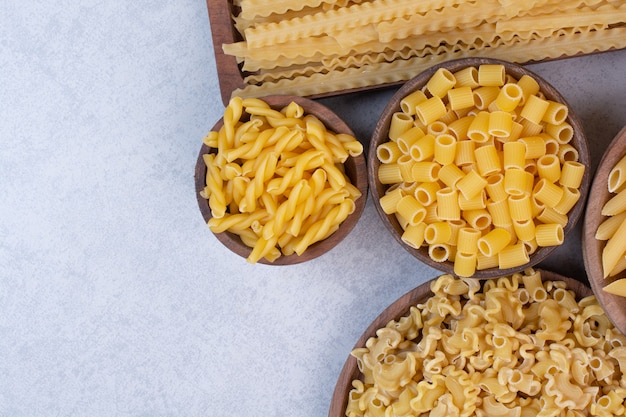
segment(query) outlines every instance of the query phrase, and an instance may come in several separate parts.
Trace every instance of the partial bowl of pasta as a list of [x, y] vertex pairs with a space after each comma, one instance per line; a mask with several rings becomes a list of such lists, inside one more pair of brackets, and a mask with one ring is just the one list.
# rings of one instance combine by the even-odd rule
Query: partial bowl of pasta
[[590, 190], [583, 226], [583, 257], [589, 281], [599, 301], [603, 306], [608, 316], [619, 329], [626, 334], [626, 194], [626, 153], [626, 127], [624, 127], [613, 140], [607, 148], [594, 175]]
[[318, 257], [332, 249], [347, 236], [356, 224], [365, 206], [368, 187], [367, 176], [363, 147], [347, 124], [336, 114], [322, 104], [306, 98], [291, 96], [270, 96], [261, 98], [233, 98], [225, 108], [224, 114], [203, 140], [195, 168], [195, 190], [200, 211], [209, 228], [222, 244], [251, 263], [286, 265], [300, 263]]
[[577, 280], [539, 269], [528, 268], [522, 272], [487, 280], [462, 279], [448, 274], [442, 275], [408, 292], [391, 304], [367, 327], [351, 350], [338, 377], [329, 408], [329, 417], [357, 417], [371, 415], [470, 415], [503, 416], [536, 415], [543, 411], [548, 415], [564, 415], [569, 410], [576, 410], [582, 415], [600, 415], [611, 407], [620, 408], [626, 398], [626, 391], [614, 390], [626, 368], [626, 337], [611, 324], [589, 287]]
[[371, 138], [368, 157], [368, 179], [375, 206], [384, 224], [400, 245], [419, 260], [442, 272], [464, 277], [491, 278], [518, 271], [541, 262], [563, 242], [581, 217], [589, 187], [590, 177], [588, 144], [581, 123], [561, 94], [544, 79], [522, 66], [499, 60], [483, 58], [467, 58], [438, 64], [407, 82], [392, 97], [381, 114]]

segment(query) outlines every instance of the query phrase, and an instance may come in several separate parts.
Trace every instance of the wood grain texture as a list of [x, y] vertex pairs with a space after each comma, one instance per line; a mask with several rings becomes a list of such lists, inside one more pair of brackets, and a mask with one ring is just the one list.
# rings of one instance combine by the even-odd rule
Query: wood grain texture
[[[364, 347], [369, 338], [375, 336], [377, 330], [383, 327], [391, 320], [398, 320], [402, 317], [408, 315], [410, 307], [423, 302], [433, 295], [430, 289], [430, 282], [426, 282], [405, 294], [384, 310], [367, 328], [354, 345], [354, 348]], [[355, 379], [360, 378], [360, 372], [358, 368], [356, 359], [349, 354], [340, 373], [334, 390], [329, 409], [328, 417], [345, 417], [345, 410], [347, 403], [349, 393], [352, 388], [351, 382]], [[559, 274], [539, 269], [543, 281], [562, 281], [566, 282], [568, 288], [572, 290], [577, 294], [578, 298], [582, 298], [592, 294], [591, 289], [581, 282], [577, 280], [559, 275]]]
[[[401, 87], [392, 97], [384, 109], [371, 137], [368, 156], [368, 175], [371, 193], [378, 213], [386, 227], [399, 244], [416, 258], [432, 267], [445, 273], [454, 274], [453, 263], [448, 261], [441, 263], [433, 261], [428, 254], [427, 246], [419, 249], [412, 248], [400, 239], [403, 231], [395, 216], [385, 214], [378, 200], [383, 196], [388, 186], [380, 183], [377, 174], [380, 163], [376, 155], [376, 148], [382, 143], [388, 141], [388, 132], [392, 116], [396, 112], [400, 111], [400, 102], [402, 98], [413, 92], [422, 88], [431, 77], [439, 68], [444, 67], [454, 73], [466, 67], [498, 63], [504, 65], [507, 73], [519, 79], [523, 75], [530, 75], [541, 85], [541, 90], [548, 99], [560, 102], [568, 106], [569, 114], [567, 121], [574, 128], [574, 137], [570, 143], [578, 150], [580, 161], [586, 168], [580, 189], [581, 198], [568, 215], [568, 222], [564, 229], [566, 238], [579, 220], [583, 212], [591, 178], [590, 158], [587, 141], [582, 124], [562, 95], [543, 78], [522, 66], [498, 60], [483, 58], [468, 58], [448, 62], [434, 66], [428, 70], [421, 73]], [[550, 255], [557, 247], [542, 247], [530, 256], [530, 262], [520, 267], [505, 269], [492, 268], [479, 271], [477, 270], [473, 278], [491, 278], [514, 273], [530, 266], [536, 265]]]
[[[365, 207], [368, 193], [368, 186], [365, 156], [362, 154], [356, 157], [349, 157], [344, 164], [345, 172], [351, 183], [359, 189], [363, 195], [355, 201], [355, 209], [333, 234], [326, 239], [313, 244], [301, 255], [294, 254], [280, 257], [275, 262], [270, 262], [263, 258], [258, 262], [273, 265], [287, 265], [301, 263], [318, 257], [332, 249], [347, 236], [357, 223]], [[304, 109], [305, 113], [315, 115], [324, 123], [328, 130], [337, 133], [343, 133], [355, 136], [352, 130], [342, 119], [329, 109], [320, 103], [306, 98], [289, 96], [269, 96], [262, 99], [275, 110], [279, 110], [293, 101], [297, 103]], [[206, 185], [206, 175], [207, 169], [202, 156], [207, 153], [214, 153], [218, 151], [203, 144], [200, 149], [196, 162], [194, 179], [197, 200], [200, 211], [206, 223], [212, 216], [207, 200], [201, 197], [200, 193]], [[228, 232], [214, 234], [222, 244], [235, 253], [245, 258], [249, 256], [252, 249], [243, 244], [240, 238], [235, 234]], [[224, 125], [221, 118], [210, 130], [217, 131]]]
[[[601, 213], [603, 206], [613, 194], [609, 193], [607, 183], [609, 174], [614, 165], [626, 154], [626, 127], [624, 127], [609, 145], [602, 158], [596, 171], [589, 193], [583, 226], [583, 257], [586, 270], [591, 287], [610, 320], [621, 332], [626, 334], [626, 298], [604, 292], [603, 286], [626, 274], [621, 274], [615, 277], [604, 278], [602, 263], [602, 252], [606, 242], [595, 239], [595, 234], [598, 227], [605, 218]], [[626, 239], [626, 235], [620, 238]]]

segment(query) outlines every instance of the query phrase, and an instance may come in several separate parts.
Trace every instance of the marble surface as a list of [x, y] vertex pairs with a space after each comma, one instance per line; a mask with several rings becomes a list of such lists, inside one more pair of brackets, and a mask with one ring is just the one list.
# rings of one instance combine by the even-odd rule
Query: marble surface
[[[197, 207], [193, 181], [194, 165], [202, 138], [222, 113], [205, 2], [197, 0], [131, 2], [7, 0], [0, 7], [0, 161], [0, 416], [326, 416], [337, 376], [353, 344], [372, 319], [402, 294], [438, 274], [417, 262], [388, 236], [370, 201], [354, 231], [333, 251], [308, 263], [291, 267], [253, 266], [226, 250], [205, 226]], [[626, 50], [530, 66], [561, 91], [585, 125], [595, 169], [609, 142], [626, 123]], [[320, 100], [343, 116], [365, 144], [385, 103], [394, 89]], [[553, 270], [585, 280], [578, 231], [544, 263]]]

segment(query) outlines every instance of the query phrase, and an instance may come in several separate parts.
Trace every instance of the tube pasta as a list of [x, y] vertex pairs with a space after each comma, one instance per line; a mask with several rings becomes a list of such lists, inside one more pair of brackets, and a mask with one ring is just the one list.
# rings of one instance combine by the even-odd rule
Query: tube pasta
[[[416, 249], [428, 243], [430, 255], [436, 252], [437, 261], [459, 259], [458, 273], [473, 273], [477, 270], [500, 265], [521, 266], [538, 248], [560, 244], [569, 213], [580, 199], [580, 187], [586, 168], [578, 161], [563, 161], [557, 154], [570, 144], [562, 144], [546, 132], [547, 126], [558, 126], [543, 119], [565, 126], [566, 108], [545, 98], [535, 80], [528, 76], [517, 79], [507, 74], [502, 75], [503, 66], [484, 67], [481, 84], [479, 66], [453, 73], [437, 71], [423, 89], [409, 94], [401, 100], [401, 111], [392, 116], [392, 124], [401, 121], [406, 127], [395, 129], [388, 141], [378, 145], [377, 153], [380, 164], [377, 172], [380, 182], [393, 190], [381, 197], [380, 203], [385, 213], [395, 215], [402, 229], [424, 222], [428, 237], [414, 237], [415, 230], [407, 234], [407, 244]], [[483, 235], [483, 251], [459, 250], [460, 241], [457, 233], [461, 221]], [[436, 230], [432, 224], [449, 223], [454, 233], [446, 240], [436, 240], [432, 235]], [[428, 109], [420, 116], [420, 106], [430, 106], [429, 101], [445, 108], [437, 110], [438, 118], [431, 116]], [[467, 100], [470, 91], [475, 100], [469, 108], [452, 105], [455, 99]], [[496, 245], [487, 236], [509, 236]], [[443, 256], [440, 244], [448, 245]], [[520, 116], [525, 108], [529, 119]], [[402, 197], [403, 203], [399, 212], [398, 203]], [[468, 267], [475, 260], [476, 268]]]
[[[224, 127], [218, 132], [210, 133], [206, 142], [216, 146], [217, 152], [202, 155], [207, 168], [205, 189], [199, 195], [207, 200], [213, 216], [206, 224], [215, 233], [230, 232], [240, 236], [243, 243], [251, 248], [247, 261], [254, 264], [263, 258], [272, 262], [282, 255], [296, 253], [300, 255], [312, 244], [331, 235], [355, 208], [355, 200], [360, 197], [360, 191], [352, 185], [339, 167], [348, 156], [362, 154], [362, 146], [351, 136], [329, 132], [321, 121], [312, 115], [306, 115], [299, 105], [293, 102], [280, 111], [271, 109], [263, 100], [252, 98], [233, 98], [224, 112]], [[249, 115], [249, 122], [242, 118]]]
[[[528, 269], [521, 273], [484, 282], [466, 281], [444, 274], [431, 282], [431, 296], [397, 321], [390, 322], [365, 342], [365, 347], [354, 348], [351, 355], [356, 358], [361, 375], [353, 381], [346, 408], [346, 416], [447, 414], [460, 416], [483, 415], [565, 415], [570, 416], [623, 414], [626, 391], [620, 387], [626, 359], [623, 345], [618, 343], [609, 349], [602, 348], [613, 340], [613, 328], [594, 297], [579, 299], [559, 281], [543, 281], [538, 271]], [[407, 333], [399, 333], [396, 329], [414, 329]]]

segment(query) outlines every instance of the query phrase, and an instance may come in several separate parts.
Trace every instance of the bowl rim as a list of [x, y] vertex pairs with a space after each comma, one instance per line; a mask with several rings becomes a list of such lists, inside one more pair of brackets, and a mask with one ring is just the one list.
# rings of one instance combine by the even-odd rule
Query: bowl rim
[[[362, 194], [355, 202], [355, 209], [331, 236], [308, 247], [302, 254], [282, 255], [272, 263], [263, 257], [256, 263], [279, 266], [293, 265], [308, 261], [321, 256], [337, 246], [355, 227], [364, 210], [368, 194], [368, 187], [365, 151], [356, 157], [350, 155], [344, 164], [345, 171], [352, 183]], [[271, 95], [258, 98], [264, 101], [273, 109], [280, 110], [291, 102], [295, 102], [303, 108], [306, 114], [312, 114], [319, 118], [330, 131], [337, 133], [345, 133], [357, 138], [350, 126], [336, 113], [326, 106], [314, 100], [298, 96], [280, 95]], [[204, 154], [217, 152], [216, 148], [211, 148], [203, 143], [197, 155], [194, 176], [194, 184], [197, 203], [205, 223], [212, 218], [211, 211], [208, 205], [208, 201], [200, 196], [200, 192], [204, 189], [206, 182], [206, 172], [207, 168], [203, 158]], [[242, 243], [241, 239], [236, 234], [226, 231], [221, 233], [211, 233], [227, 248], [244, 259], [248, 257], [252, 249]], [[223, 126], [223, 116], [215, 124], [210, 130], [217, 131]]]
[[[446, 261], [441, 263], [432, 260], [425, 251], [423, 247], [419, 249], [412, 248], [401, 240], [399, 223], [394, 216], [385, 214], [379, 203], [379, 199], [387, 187], [378, 183], [377, 172], [380, 162], [375, 154], [377, 146], [387, 140], [386, 135], [390, 125], [392, 115], [400, 110], [400, 100], [409, 94], [423, 87], [435, 72], [440, 68], [446, 68], [452, 72], [471, 66], [477, 67], [482, 64], [500, 64], [504, 66], [506, 73], [511, 75], [518, 79], [525, 74], [534, 78], [540, 84], [540, 90], [548, 99], [560, 102], [569, 108], [567, 120], [575, 132], [571, 142], [576, 142], [579, 155], [579, 161], [586, 167], [579, 190], [581, 194], [580, 199], [568, 214], [568, 222], [564, 228], [564, 236], [567, 237], [577, 224], [581, 217], [585, 207], [591, 176], [590, 155], [586, 135], [581, 121], [563, 95], [547, 81], [542, 77], [521, 65], [498, 59], [476, 57], [472, 58], [461, 58], [439, 63], [420, 73], [408, 81], [391, 97], [381, 113], [370, 139], [367, 163], [369, 188], [375, 208], [382, 222], [398, 244], [416, 258], [427, 265], [444, 273], [455, 275], [452, 262]], [[547, 258], [558, 246], [540, 247], [535, 253], [529, 255], [531, 261], [518, 267], [504, 269], [492, 268], [477, 271], [470, 278], [480, 279], [485, 278], [493, 278], [504, 275], [508, 275], [536, 265]]]
[[613, 166], [626, 154], [626, 126], [624, 126], [612, 140], [606, 149], [602, 156], [592, 181], [583, 224], [583, 242], [582, 246], [584, 263], [590, 285], [608, 317], [612, 322], [622, 333], [626, 334], [626, 298], [603, 291], [605, 285], [620, 278], [624, 278], [623, 274], [619, 276], [604, 278], [602, 263], [602, 251], [606, 242], [595, 239], [596, 230], [603, 220], [608, 218], [601, 214], [602, 206], [615, 194], [608, 192], [608, 175]]
[[[375, 335], [376, 331], [385, 326], [390, 320], [397, 320], [409, 313], [410, 307], [425, 301], [433, 294], [430, 289], [430, 284], [439, 276], [437, 276], [408, 291], [385, 308], [366, 328], [352, 347], [351, 351], [356, 348], [364, 347], [368, 339]], [[344, 417], [348, 396], [351, 389], [351, 382], [359, 377], [360, 373], [356, 359], [349, 353], [342, 367], [333, 392], [330, 403], [328, 417]], [[578, 299], [594, 294], [591, 288], [581, 281], [547, 270], [537, 268], [533, 269], [541, 273], [542, 281], [565, 281], [568, 289], [574, 291]]]

